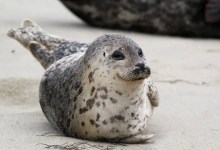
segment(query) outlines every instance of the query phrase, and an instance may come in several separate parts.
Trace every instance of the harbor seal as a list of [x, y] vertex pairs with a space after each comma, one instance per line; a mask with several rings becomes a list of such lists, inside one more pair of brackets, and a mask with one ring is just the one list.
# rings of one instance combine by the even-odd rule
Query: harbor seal
[[127, 37], [117, 34], [107, 34], [99, 37], [90, 44], [86, 43], [73, 42], [60, 38], [52, 36], [46, 33], [34, 23], [28, 20], [23, 23], [22, 28], [14, 29], [8, 32], [9, 36], [19, 41], [24, 46], [29, 49], [46, 70], [41, 81], [39, 95], [41, 108], [44, 114], [52, 126], [68, 136], [90, 140], [97, 140], [113, 142], [134, 143], [142, 143], [153, 137], [153, 134], [144, 133], [154, 108], [159, 105], [159, 100], [158, 91], [149, 77], [151, 72], [149, 67], [147, 66], [146, 59], [142, 50], [134, 41]]
[[117, 29], [121, 29], [131, 31], [137, 31], [142, 33], [146, 33], [177, 36], [192, 37], [216, 38], [220, 38], [220, 0], [110, 0], [104, 0], [100, 2], [100, 0], [88, 0], [90, 1], [82, 0], [60, 0], [66, 8], [83, 21], [89, 25], [100, 28], [101, 27], [106, 28]]

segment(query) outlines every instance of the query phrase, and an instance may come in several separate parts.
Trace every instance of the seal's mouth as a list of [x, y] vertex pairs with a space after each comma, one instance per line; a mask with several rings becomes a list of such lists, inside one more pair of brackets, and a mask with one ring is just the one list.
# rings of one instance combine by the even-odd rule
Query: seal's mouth
[[150, 68], [146, 66], [147, 67], [140, 67], [130, 71], [126, 72], [122, 74], [117, 73], [117, 76], [120, 80], [131, 81], [143, 80], [149, 77], [151, 73], [151, 72]]
[[147, 76], [127, 76], [129, 77], [122, 76], [118, 74], [117, 73], [117, 77], [121, 80], [126, 81], [140, 81], [145, 79], [149, 77], [149, 75]]
[[148, 75], [148, 77], [151, 73], [151, 71], [149, 67], [148, 66], [140, 65], [139, 67], [133, 70], [133, 73], [138, 76], [141, 75], [145, 75], [143, 76]]

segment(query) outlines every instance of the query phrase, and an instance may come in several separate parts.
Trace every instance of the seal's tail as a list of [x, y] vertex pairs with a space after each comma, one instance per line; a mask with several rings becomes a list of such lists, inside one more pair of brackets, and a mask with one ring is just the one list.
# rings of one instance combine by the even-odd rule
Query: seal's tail
[[20, 43], [26, 48], [30, 50], [33, 55], [41, 64], [45, 69], [51, 64], [55, 61], [54, 54], [54, 50], [56, 50], [59, 45], [63, 42], [67, 41], [67, 40], [50, 35], [46, 33], [35, 23], [29, 20], [26, 20], [22, 22], [21, 28], [13, 29], [9, 30], [7, 34], [10, 37], [16, 40]]

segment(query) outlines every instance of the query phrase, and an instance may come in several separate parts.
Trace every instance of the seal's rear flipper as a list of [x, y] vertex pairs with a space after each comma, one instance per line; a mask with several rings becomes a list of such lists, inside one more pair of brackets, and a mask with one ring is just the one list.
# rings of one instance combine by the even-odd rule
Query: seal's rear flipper
[[22, 21], [21, 26], [23, 28], [32, 27], [39, 31], [42, 31], [42, 29], [34, 22], [30, 20], [26, 19]]
[[47, 69], [55, 60], [54, 54], [53, 51], [49, 51], [40, 44], [35, 41], [31, 41], [33, 42], [30, 42], [29, 47], [29, 49], [32, 54], [40, 63], [44, 68], [45, 69]]
[[207, 23], [220, 23], [220, 0], [207, 0], [207, 3], [205, 9], [205, 19]]
[[42, 29], [35, 23], [29, 20], [24, 20], [23, 22], [22, 20], [21, 26], [20, 28], [14, 29], [9, 30], [7, 34], [8, 36], [16, 40], [20, 43], [26, 48], [28, 48], [28, 46], [31, 40], [32, 41], [37, 41], [41, 39], [37, 33], [42, 32]]
[[43, 31], [37, 24], [30, 20], [25, 20], [21, 22], [21, 27], [16, 29], [12, 29], [8, 31], [7, 35], [12, 38], [16, 40], [26, 48], [30, 50], [30, 51], [33, 55], [41, 64], [45, 69], [55, 61], [54, 53], [55, 49], [56, 51], [62, 43], [65, 42], [69, 43], [71, 41], [65, 39], [50, 35]]
[[23, 22], [22, 20], [21, 26], [20, 28], [14, 29], [9, 30], [7, 34], [8, 36], [16, 40], [20, 43], [26, 48], [28, 48], [30, 42], [32, 41], [36, 41], [42, 45], [43, 45], [49, 50], [54, 50], [63, 42], [69, 42], [69, 40], [66, 40], [62, 38], [57, 37], [53, 35], [48, 34], [41, 29], [37, 24], [30, 20], [24, 20]]

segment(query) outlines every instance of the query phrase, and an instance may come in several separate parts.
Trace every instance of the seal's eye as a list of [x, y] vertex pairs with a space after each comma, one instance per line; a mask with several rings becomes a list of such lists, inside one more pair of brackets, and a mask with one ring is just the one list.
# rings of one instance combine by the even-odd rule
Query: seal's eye
[[114, 53], [112, 54], [112, 58], [116, 60], [121, 60], [125, 59], [125, 57], [123, 53], [119, 50], [118, 50], [114, 51]]
[[141, 57], [143, 57], [143, 53], [142, 49], [139, 49], [138, 51], [138, 55]]

